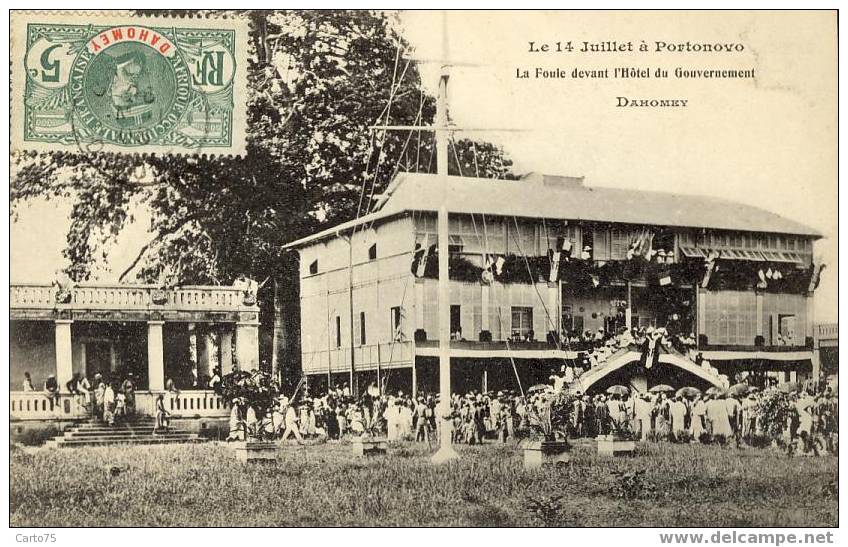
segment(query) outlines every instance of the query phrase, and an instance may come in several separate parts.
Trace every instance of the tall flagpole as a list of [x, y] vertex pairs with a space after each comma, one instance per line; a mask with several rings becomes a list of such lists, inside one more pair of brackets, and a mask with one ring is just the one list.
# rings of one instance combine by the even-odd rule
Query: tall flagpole
[[447, 13], [442, 10], [442, 56], [443, 62], [439, 84], [437, 103], [435, 139], [437, 160], [437, 174], [441, 191], [441, 198], [438, 213], [438, 301], [439, 371], [440, 401], [438, 411], [441, 422], [440, 436], [440, 448], [432, 457], [432, 463], [443, 463], [460, 457], [452, 447], [451, 390], [450, 336], [450, 299], [448, 258], [449, 260], [449, 227], [447, 207], [448, 163], [447, 96], [449, 75], [447, 19]]

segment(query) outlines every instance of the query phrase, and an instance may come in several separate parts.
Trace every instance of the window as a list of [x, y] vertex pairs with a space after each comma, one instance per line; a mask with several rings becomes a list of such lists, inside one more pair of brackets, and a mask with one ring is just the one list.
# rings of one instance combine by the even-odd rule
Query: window
[[340, 348], [342, 344], [341, 337], [341, 320], [340, 316], [336, 316], [335, 320], [336, 326], [336, 348]]
[[572, 320], [572, 327], [571, 332], [576, 335], [582, 334], [584, 330], [584, 319], [583, 315], [573, 315]]
[[391, 307], [390, 313], [391, 317], [392, 338], [394, 341], [398, 341], [402, 340], [403, 336], [402, 325], [402, 318], [401, 309], [399, 306]]
[[532, 340], [533, 336], [533, 307], [512, 307], [512, 322], [511, 335], [514, 340]]
[[795, 338], [796, 330], [796, 315], [786, 315], [782, 314], [778, 316], [778, 332], [779, 336], [777, 341], [777, 345], [801, 345], [803, 344], [798, 344]]
[[360, 345], [366, 345], [366, 322], [365, 311], [360, 312]]
[[375, 243], [369, 247], [368, 252], [368, 259], [371, 260], [375, 260], [377, 257], [377, 244]]
[[[589, 246], [590, 260], [594, 252], [594, 233], [591, 227], [588, 227], [583, 230], [583, 238], [582, 244], [584, 248]], [[579, 256], [582, 249], [577, 249], [577, 255]]]
[[450, 305], [450, 329], [451, 339], [455, 340], [459, 340], [462, 338], [461, 317], [461, 307], [458, 305]]
[[796, 248], [796, 241], [794, 237], [787, 237], [786, 240], [786, 249], [789, 250], [795, 250]]
[[462, 237], [457, 235], [449, 235], [449, 243], [448, 250], [450, 254], [461, 253], [463, 252], [465, 246], [464, 241]]
[[318, 263], [317, 259], [310, 263], [308, 270], [310, 275], [313, 275], [318, 273]]

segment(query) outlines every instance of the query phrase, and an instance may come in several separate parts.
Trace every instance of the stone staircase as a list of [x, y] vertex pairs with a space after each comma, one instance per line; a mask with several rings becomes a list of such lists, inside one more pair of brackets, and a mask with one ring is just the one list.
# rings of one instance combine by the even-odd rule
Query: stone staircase
[[63, 434], [47, 441], [45, 446], [57, 448], [86, 446], [94, 446], [118, 444], [146, 445], [199, 442], [203, 440], [195, 433], [173, 427], [166, 431], [153, 433], [154, 419], [149, 417], [139, 417], [126, 422], [122, 422], [111, 426], [94, 420], [81, 423], [65, 430]]

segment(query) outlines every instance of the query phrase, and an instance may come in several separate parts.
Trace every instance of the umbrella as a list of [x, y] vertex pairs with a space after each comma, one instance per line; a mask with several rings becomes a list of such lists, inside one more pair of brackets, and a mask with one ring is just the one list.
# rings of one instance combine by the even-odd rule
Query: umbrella
[[664, 384], [659, 384], [649, 389], [649, 391], [653, 393], [668, 392], [674, 392], [675, 390], [674, 388], [668, 385]]
[[630, 390], [625, 386], [619, 385], [610, 386], [606, 391], [607, 394], [623, 396], [625, 395], [629, 395]]
[[739, 383], [741, 384], [736, 384], [730, 387], [727, 391], [728, 394], [735, 397], [738, 396], [744, 396], [748, 394], [751, 388], [748, 385]]
[[552, 387], [546, 384], [537, 384], [527, 389], [527, 393], [543, 392], [546, 391]]
[[789, 382], [778, 385], [778, 388], [781, 392], [786, 393], [796, 392], [800, 390], [799, 385], [795, 382]]
[[701, 390], [694, 387], [683, 387], [676, 392], [676, 396], [688, 398], [693, 398], [701, 395]]
[[712, 396], [723, 395], [725, 394], [725, 390], [719, 387], [715, 386], [713, 386], [706, 391], [706, 394]]

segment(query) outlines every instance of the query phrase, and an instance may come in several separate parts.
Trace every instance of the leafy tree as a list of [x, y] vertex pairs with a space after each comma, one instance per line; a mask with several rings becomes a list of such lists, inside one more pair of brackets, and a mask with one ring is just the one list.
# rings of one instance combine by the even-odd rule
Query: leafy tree
[[[297, 257], [281, 250], [282, 244], [367, 212], [376, 197], [399, 170], [435, 172], [431, 132], [370, 131], [369, 126], [381, 123], [400, 125], [427, 125], [433, 122], [436, 101], [423, 91], [417, 66], [406, 57], [410, 47], [398, 31], [393, 16], [379, 11], [247, 11], [229, 14], [247, 17], [250, 22], [247, 111], [249, 120], [246, 157], [111, 154], [89, 149], [77, 152], [17, 153], [12, 155], [11, 206], [34, 198], [57, 198], [73, 202], [72, 219], [64, 254], [69, 260], [68, 276], [77, 281], [90, 279], [95, 264], [106, 262], [117, 237], [141, 207], [150, 214], [149, 238], [120, 279], [155, 282], [227, 284], [242, 273], [258, 280], [273, 279], [259, 294], [266, 307], [274, 285], [292, 321], [297, 321]], [[495, 145], [461, 139], [455, 143], [450, 165], [451, 174], [509, 177], [511, 162]]]

